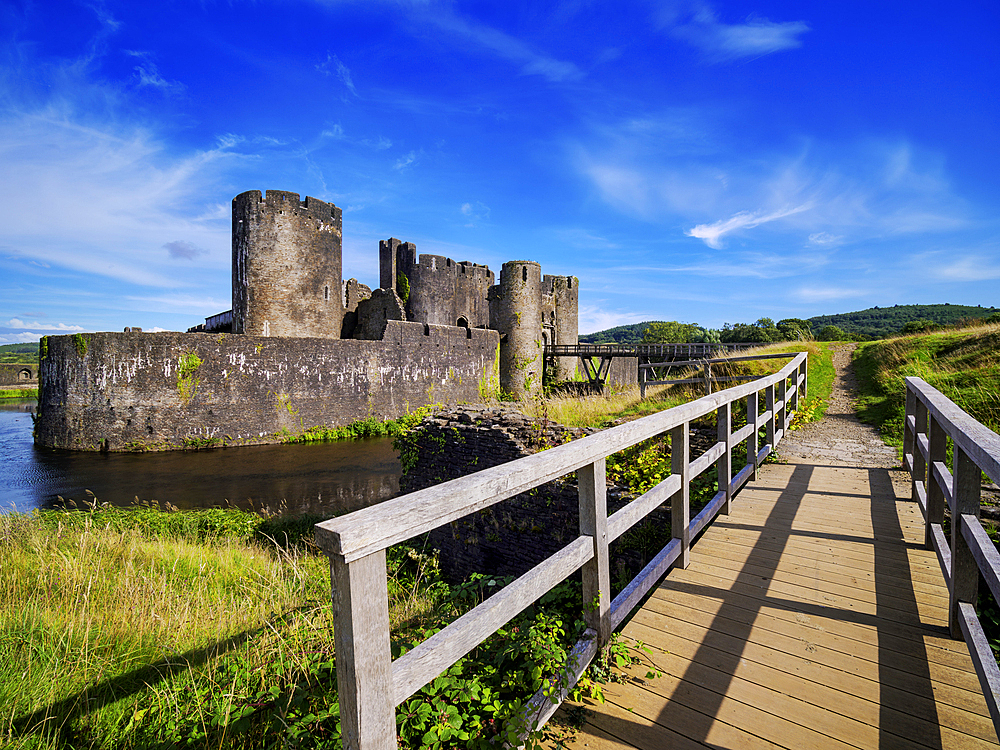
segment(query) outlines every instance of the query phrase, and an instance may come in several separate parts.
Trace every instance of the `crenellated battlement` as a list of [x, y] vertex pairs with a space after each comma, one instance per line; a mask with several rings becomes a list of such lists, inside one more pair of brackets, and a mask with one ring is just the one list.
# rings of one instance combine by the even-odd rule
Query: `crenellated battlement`
[[300, 195], [296, 192], [276, 190], [267, 190], [263, 196], [260, 190], [251, 190], [238, 195], [233, 199], [234, 209], [238, 203], [241, 208], [259, 212], [265, 207], [269, 211], [281, 213], [288, 211], [290, 215], [305, 215], [323, 222], [335, 224], [340, 229], [342, 218], [342, 210], [335, 205], [313, 197], [307, 196], [304, 200], [300, 200]]

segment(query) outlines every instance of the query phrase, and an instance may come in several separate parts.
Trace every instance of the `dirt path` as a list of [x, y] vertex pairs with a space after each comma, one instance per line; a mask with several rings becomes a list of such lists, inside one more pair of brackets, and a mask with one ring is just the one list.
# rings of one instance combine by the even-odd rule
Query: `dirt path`
[[822, 421], [806, 424], [789, 433], [778, 446], [778, 455], [783, 462], [848, 466], [868, 468], [899, 468], [895, 449], [884, 444], [876, 429], [859, 421], [855, 413], [854, 404], [857, 386], [851, 359], [856, 344], [844, 344], [834, 350], [833, 363], [836, 373], [828, 409]]

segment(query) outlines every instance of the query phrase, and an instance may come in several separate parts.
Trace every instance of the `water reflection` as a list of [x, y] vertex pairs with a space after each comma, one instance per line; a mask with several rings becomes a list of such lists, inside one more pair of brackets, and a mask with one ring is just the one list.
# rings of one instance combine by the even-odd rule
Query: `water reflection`
[[100, 500], [121, 506], [136, 502], [168, 503], [183, 509], [230, 505], [250, 509], [268, 508], [289, 513], [315, 512], [320, 513], [346, 512], [387, 499], [398, 493], [400, 465], [390, 439], [303, 445], [255, 446], [207, 451], [109, 455], [37, 448], [33, 445], [31, 412], [35, 401], [0, 402], [0, 509], [24, 511], [53, 504], [58, 496], [83, 501], [89, 488]]

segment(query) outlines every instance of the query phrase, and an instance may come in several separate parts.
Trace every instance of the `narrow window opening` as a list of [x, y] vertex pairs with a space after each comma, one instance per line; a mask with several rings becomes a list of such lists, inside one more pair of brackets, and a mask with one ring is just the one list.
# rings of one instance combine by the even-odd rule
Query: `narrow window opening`
[[329, 300], [329, 286], [325, 286], [324, 289], [324, 300], [327, 301]]
[[523, 267], [522, 268], [522, 273], [523, 281], [525, 281], [526, 282], [528, 277], [527, 272], [527, 267], [525, 266]]

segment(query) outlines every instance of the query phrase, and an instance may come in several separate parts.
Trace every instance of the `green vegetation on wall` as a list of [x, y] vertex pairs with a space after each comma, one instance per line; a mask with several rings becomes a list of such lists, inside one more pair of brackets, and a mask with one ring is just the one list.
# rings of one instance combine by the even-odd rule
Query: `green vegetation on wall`
[[203, 363], [196, 353], [192, 352], [186, 352], [178, 358], [177, 377], [177, 390], [182, 403], [186, 406], [194, 395], [196, 391], [199, 380], [195, 377], [195, 373]]
[[396, 284], [397, 286], [398, 295], [404, 304], [408, 301], [410, 290], [410, 285], [407, 276], [401, 272], [397, 274]]
[[88, 348], [88, 339], [83, 334], [77, 333], [72, 336], [74, 344], [79, 355], [82, 359], [86, 355]]

